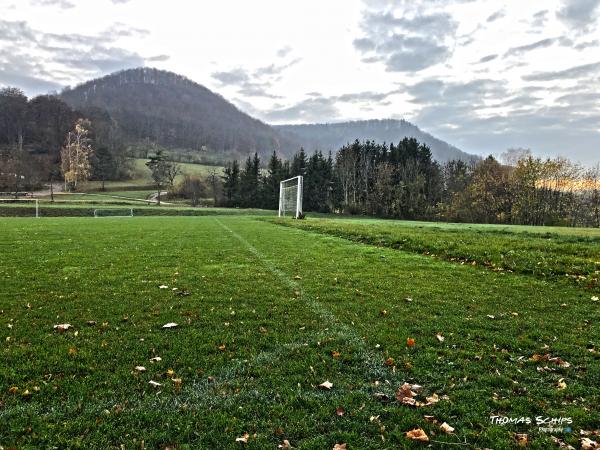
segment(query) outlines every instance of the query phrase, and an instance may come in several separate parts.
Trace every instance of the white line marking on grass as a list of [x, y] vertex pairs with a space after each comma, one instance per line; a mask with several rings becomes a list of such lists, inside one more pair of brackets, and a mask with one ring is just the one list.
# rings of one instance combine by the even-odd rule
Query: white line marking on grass
[[337, 329], [337, 334], [351, 344], [360, 350], [358, 356], [371, 380], [382, 378], [395, 378], [395, 375], [384, 367], [382, 358], [367, 348], [364, 340], [351, 328], [337, 319], [334, 314], [318, 301], [310, 296], [305, 296], [302, 289], [301, 285], [275, 266], [270, 260], [240, 235], [221, 222], [219, 219], [214, 219], [220, 226], [238, 240], [262, 263], [287, 286], [291, 289], [300, 291], [301, 297], [314, 313], [318, 315], [322, 321], [331, 327]]

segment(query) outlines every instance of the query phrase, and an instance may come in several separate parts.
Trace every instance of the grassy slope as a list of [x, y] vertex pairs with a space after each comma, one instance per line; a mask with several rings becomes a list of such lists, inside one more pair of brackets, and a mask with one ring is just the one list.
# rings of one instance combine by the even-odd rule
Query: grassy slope
[[600, 268], [600, 229], [547, 227], [541, 228], [512, 226], [443, 224], [378, 220], [311, 219], [300, 221], [273, 219], [275, 223], [321, 233], [342, 237], [358, 242], [424, 254], [464, 264], [483, 265], [495, 271], [512, 271], [548, 278], [562, 277], [571, 279], [581, 285], [597, 291]]
[[[193, 448], [236, 448], [235, 438], [249, 432], [248, 448], [273, 448], [285, 438], [296, 448], [331, 448], [335, 442], [348, 442], [350, 448], [421, 447], [405, 439], [402, 433], [420, 425], [438, 442], [464, 442], [477, 447], [513, 448], [512, 431], [528, 431], [532, 448], [545, 449], [551, 445], [547, 434], [538, 434], [532, 426], [490, 426], [489, 415], [530, 416], [572, 416], [575, 435], [600, 423], [599, 355], [585, 348], [598, 345], [597, 304], [590, 301], [589, 292], [574, 286], [517, 274], [504, 274], [389, 249], [357, 244], [339, 238], [242, 218], [215, 218], [152, 218], [98, 221], [87, 219], [0, 219], [0, 276], [3, 280], [0, 295], [0, 424], [0, 445], [36, 448], [47, 446], [97, 448], [117, 446], [154, 448], [187, 443]], [[374, 392], [390, 394], [405, 380], [424, 385], [424, 396], [434, 392], [450, 396], [436, 405], [417, 409], [375, 399]], [[425, 422], [424, 415], [432, 415], [456, 427], [456, 436], [432, 435], [438, 428]], [[529, 360], [534, 353], [550, 353], [572, 363], [569, 369]], [[67, 321], [77, 330], [58, 334], [51, 326]], [[160, 284], [190, 290], [191, 296], [178, 296]], [[180, 391], [166, 374], [169, 368], [182, 380]], [[330, 392], [315, 387], [326, 378], [335, 384]], [[180, 327], [163, 331], [160, 325], [174, 320]], [[148, 386], [149, 379], [164, 383], [160, 390]], [[568, 387], [560, 391], [554, 384], [563, 377]], [[538, 372], [535, 367], [550, 365], [554, 372]], [[26, 388], [33, 393], [28, 401], [19, 394]], [[417, 340], [414, 349], [406, 346], [408, 336]], [[394, 358], [394, 367], [382, 365], [388, 356]], [[135, 365], [145, 365], [147, 372], [135, 373]], [[440, 331], [446, 338], [441, 344], [434, 335]], [[347, 412], [341, 417], [334, 412], [340, 406]], [[161, 356], [162, 362], [150, 363], [150, 357]], [[9, 393], [10, 386], [18, 386], [19, 393]]]

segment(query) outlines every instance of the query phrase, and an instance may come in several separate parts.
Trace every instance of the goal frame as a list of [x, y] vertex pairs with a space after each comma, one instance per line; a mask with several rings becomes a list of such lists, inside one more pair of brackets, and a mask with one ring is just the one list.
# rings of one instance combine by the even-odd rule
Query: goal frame
[[279, 199], [279, 204], [278, 217], [285, 217], [284, 192], [284, 183], [289, 183], [290, 181], [297, 180], [296, 208], [294, 218], [298, 219], [302, 216], [303, 212], [302, 206], [303, 188], [303, 176], [297, 176], [282, 181], [280, 182]]
[[12, 202], [16, 203], [29, 202], [35, 202], [35, 218], [40, 218], [39, 199], [35, 198], [0, 198], [0, 202]]

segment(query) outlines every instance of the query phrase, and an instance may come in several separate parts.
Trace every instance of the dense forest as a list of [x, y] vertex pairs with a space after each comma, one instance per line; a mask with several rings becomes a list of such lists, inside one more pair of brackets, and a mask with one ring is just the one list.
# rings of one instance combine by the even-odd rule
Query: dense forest
[[436, 161], [443, 162], [454, 160], [470, 161], [477, 158], [423, 131], [415, 125], [405, 120], [385, 119], [387, 120], [370, 120], [323, 124], [279, 125], [273, 127], [282, 134], [297, 141], [305, 148], [335, 151], [345, 145], [357, 139], [361, 141], [366, 140], [373, 140], [377, 142], [396, 142], [405, 137], [411, 137], [427, 145], [430, 149], [433, 157]]
[[91, 108], [84, 114], [73, 109], [57, 96], [44, 95], [29, 99], [17, 88], [5, 88], [0, 90], [0, 191], [13, 191], [30, 190], [41, 187], [44, 182], [62, 179], [61, 168], [61, 154], [66, 144], [67, 137], [79, 118], [85, 117], [89, 121], [88, 139], [95, 150], [90, 159], [92, 178], [103, 180], [125, 178], [128, 173], [128, 160], [126, 156], [126, 149], [117, 124], [106, 112], [96, 108]]
[[453, 160], [440, 165], [432, 157], [429, 147], [412, 138], [405, 138], [396, 145], [377, 144], [371, 141], [358, 141], [342, 147], [334, 156], [330, 153], [326, 156], [318, 150], [309, 156], [302, 149], [289, 161], [284, 161], [275, 153], [270, 157], [265, 171], [260, 171], [261, 163], [258, 154], [248, 158], [241, 167], [237, 160], [227, 164], [223, 178], [222, 202], [229, 207], [259, 207], [277, 210], [278, 204], [279, 181], [301, 174], [304, 178], [303, 206], [305, 211], [363, 214], [387, 218], [462, 222], [537, 225], [600, 226], [600, 168], [586, 169], [561, 158], [544, 160], [532, 156], [528, 151], [517, 150], [507, 151], [503, 156], [504, 164], [491, 156], [482, 160], [468, 162]]

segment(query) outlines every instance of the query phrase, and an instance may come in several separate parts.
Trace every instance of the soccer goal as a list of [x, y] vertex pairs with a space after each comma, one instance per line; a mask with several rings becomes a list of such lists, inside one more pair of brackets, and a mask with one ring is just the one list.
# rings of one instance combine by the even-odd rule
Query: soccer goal
[[9, 216], [34, 217], [39, 218], [40, 214], [39, 199], [23, 198], [18, 198], [16, 199], [0, 199], [0, 216]]
[[279, 209], [279, 217], [293, 216], [295, 218], [300, 218], [303, 214], [302, 207], [303, 185], [303, 176], [297, 176], [280, 182]]
[[115, 217], [134, 217], [134, 210], [131, 208], [115, 208], [111, 209], [104, 208], [100, 209], [94, 209], [94, 218]]

